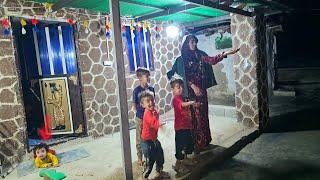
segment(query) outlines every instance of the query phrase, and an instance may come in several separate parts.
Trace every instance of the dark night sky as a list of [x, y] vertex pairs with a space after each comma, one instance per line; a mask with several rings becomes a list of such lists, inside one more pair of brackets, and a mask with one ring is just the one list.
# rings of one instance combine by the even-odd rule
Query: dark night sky
[[283, 24], [283, 32], [278, 34], [277, 39], [278, 50], [279, 60], [282, 61], [294, 61], [294, 63], [303, 63], [302, 60], [307, 63], [312, 62], [320, 65], [320, 13], [318, 14], [313, 13], [309, 12], [300, 12], [284, 16], [282, 26]]
[[320, 66], [320, 7], [313, 2], [309, 0], [301, 1], [291, 0], [292, 5], [295, 9], [292, 13], [284, 15], [281, 21], [282, 26], [284, 31], [277, 35], [277, 48], [280, 65], [285, 63], [285, 66]]

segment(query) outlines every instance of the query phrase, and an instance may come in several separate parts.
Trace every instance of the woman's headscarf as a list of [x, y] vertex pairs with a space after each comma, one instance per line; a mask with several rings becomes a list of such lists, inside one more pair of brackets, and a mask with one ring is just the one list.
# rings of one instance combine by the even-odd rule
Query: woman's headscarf
[[189, 43], [193, 38], [198, 44], [198, 38], [196, 36], [192, 35], [187, 35], [183, 43], [181, 50], [181, 55], [185, 62], [186, 61], [195, 61], [197, 59], [196, 55], [196, 51], [198, 51], [197, 47], [196, 46], [196, 50], [190, 50]]

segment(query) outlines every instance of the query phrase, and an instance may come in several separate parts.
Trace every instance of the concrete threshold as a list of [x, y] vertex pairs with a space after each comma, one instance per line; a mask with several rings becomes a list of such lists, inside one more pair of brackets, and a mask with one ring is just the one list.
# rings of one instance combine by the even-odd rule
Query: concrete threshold
[[209, 112], [212, 112], [215, 116], [228, 117], [232, 118], [236, 118], [236, 110], [234, 106], [230, 106], [218, 105], [209, 105]]
[[221, 146], [217, 146], [214, 148], [202, 154], [197, 158], [199, 162], [196, 167], [195, 166], [191, 173], [180, 179], [182, 179], [191, 180], [204, 178], [212, 168], [221, 164], [227, 160], [230, 159], [237, 154], [248, 144], [252, 142], [262, 134], [258, 131], [260, 130], [256, 130], [254, 131], [248, 135], [243, 137], [231, 146], [227, 148]]

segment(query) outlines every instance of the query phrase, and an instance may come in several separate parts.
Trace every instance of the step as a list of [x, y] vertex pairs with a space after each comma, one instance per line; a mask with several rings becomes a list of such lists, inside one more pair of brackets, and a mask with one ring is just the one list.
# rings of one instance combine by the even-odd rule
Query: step
[[236, 113], [236, 108], [233, 106], [216, 105], [209, 105], [209, 112], [211, 112], [214, 114], [212, 115], [218, 116], [234, 118], [237, 118]]
[[290, 91], [286, 90], [274, 90], [273, 93], [274, 96], [287, 96], [294, 97], [296, 95], [295, 91], [291, 91], [289, 90]]

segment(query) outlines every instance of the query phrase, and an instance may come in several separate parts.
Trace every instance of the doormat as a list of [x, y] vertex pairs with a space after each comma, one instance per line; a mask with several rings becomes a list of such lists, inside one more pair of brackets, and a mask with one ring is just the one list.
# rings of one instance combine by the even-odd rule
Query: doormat
[[[61, 153], [57, 153], [57, 156], [59, 160], [59, 164], [60, 166], [63, 164], [78, 160], [90, 156], [90, 155], [83, 147], [79, 148]], [[36, 168], [34, 164], [34, 161], [28, 160], [30, 161], [23, 162], [18, 165], [17, 169], [17, 173], [19, 177], [34, 173], [39, 171], [43, 168]]]
[[70, 140], [76, 139], [76, 137], [63, 137], [59, 138], [53, 138], [49, 140], [43, 141], [45, 140], [37, 139], [28, 139], [29, 149], [31, 150], [37, 145], [41, 143], [46, 143], [50, 148], [50, 146], [66, 142]]

